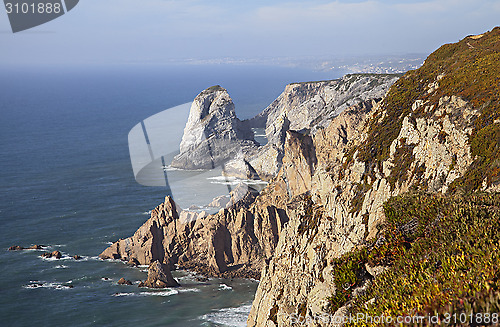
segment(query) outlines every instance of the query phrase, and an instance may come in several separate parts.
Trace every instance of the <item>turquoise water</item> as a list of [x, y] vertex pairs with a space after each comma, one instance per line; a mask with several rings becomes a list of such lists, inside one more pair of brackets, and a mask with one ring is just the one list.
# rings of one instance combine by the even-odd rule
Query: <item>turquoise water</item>
[[[128, 153], [127, 136], [130, 129], [140, 121], [167, 108], [191, 101], [203, 89], [215, 84], [224, 86], [234, 99], [238, 116], [247, 119], [259, 112], [277, 96], [289, 82], [340, 77], [334, 73], [324, 74], [289, 68], [217, 65], [213, 66], [147, 66], [71, 68], [67, 67], [25, 68], [1, 68], [0, 82], [0, 231], [0, 315], [3, 326], [244, 326], [257, 285], [256, 281], [211, 279], [200, 283], [193, 274], [183, 271], [173, 272], [183, 287], [156, 291], [117, 285], [116, 281], [123, 276], [135, 283], [146, 278], [145, 269], [130, 268], [119, 262], [99, 261], [97, 255], [112, 242], [131, 235], [148, 217], [148, 212], [161, 202], [165, 196], [165, 189], [141, 186], [134, 179]], [[10, 245], [28, 246], [32, 244], [44, 244], [49, 251], [58, 250], [65, 256], [60, 260], [48, 260], [40, 258], [41, 251], [6, 251]], [[70, 257], [79, 254], [84, 259], [76, 261]]]

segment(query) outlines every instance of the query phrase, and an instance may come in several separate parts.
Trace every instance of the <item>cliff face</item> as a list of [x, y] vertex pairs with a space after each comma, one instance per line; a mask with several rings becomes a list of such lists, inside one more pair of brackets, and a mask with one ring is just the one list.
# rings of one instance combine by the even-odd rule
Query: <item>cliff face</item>
[[[352, 250], [362, 248], [372, 240], [376, 240], [385, 221], [383, 204], [391, 197], [414, 189], [432, 193], [461, 192], [476, 190], [498, 191], [500, 182], [498, 165], [500, 141], [500, 105], [494, 95], [498, 90], [498, 72], [480, 77], [491, 66], [499, 67], [500, 27], [482, 36], [470, 37], [457, 44], [444, 46], [430, 56], [422, 68], [407, 73], [393, 86], [383, 101], [373, 106], [359, 105], [344, 111], [326, 128], [318, 130], [306, 156], [316, 159], [307, 161], [294, 158], [293, 162], [303, 162], [296, 166], [283, 164], [282, 173], [287, 178], [289, 196], [304, 192], [310, 194], [309, 214], [290, 216], [280, 236], [277, 248], [269, 264], [265, 266], [248, 321], [248, 326], [292, 326], [298, 316], [310, 326], [332, 326], [332, 319], [320, 319], [326, 315], [344, 316], [351, 304], [346, 300], [340, 304], [331, 300], [342, 298], [341, 294], [350, 294], [354, 298], [364, 293], [373, 278], [386, 268], [367, 266], [360, 270], [353, 268], [354, 282], [339, 286], [339, 276], [335, 272], [338, 257]], [[479, 91], [473, 86], [480, 78], [491, 80], [481, 82], [483, 88]], [[483, 141], [489, 146], [479, 146]]]
[[244, 152], [250, 151], [258, 145], [254, 140], [252, 131], [236, 117], [234, 104], [227, 91], [223, 88], [219, 86], [214, 86], [203, 91], [195, 98], [191, 107], [189, 116], [180, 145], [180, 154], [175, 157], [171, 164], [174, 167], [185, 169], [211, 169], [223, 164], [234, 157], [238, 154]]
[[147, 265], [157, 260], [161, 263], [167, 264], [171, 269], [176, 265], [180, 268], [190, 269], [211, 276], [260, 278], [260, 272], [266, 260], [271, 257], [278, 241], [278, 237], [291, 212], [284, 206], [288, 199], [286, 195], [286, 186], [282, 180], [278, 179], [273, 184], [264, 189], [256, 200], [253, 191], [237, 197], [242, 199], [227, 209], [222, 209], [217, 213], [209, 216], [187, 212], [178, 213], [174, 201], [169, 197], [151, 212], [151, 217], [131, 237], [119, 240], [106, 249], [98, 256], [102, 259], [117, 259]]
[[275, 176], [281, 167], [284, 151], [285, 132], [289, 130], [307, 130], [314, 134], [319, 128], [328, 126], [334, 117], [349, 107], [363, 103], [369, 104], [373, 101], [380, 100], [385, 94], [389, 88], [399, 77], [398, 75], [352, 74], [337, 80], [313, 82], [297, 83], [287, 85], [283, 93], [270, 105], [258, 115], [245, 123], [255, 127], [265, 127], [268, 142], [265, 146], [260, 148], [258, 154], [249, 158], [249, 163], [265, 178]]
[[[335, 119], [329, 127], [318, 132], [303, 159], [287, 150], [282, 170], [289, 185], [288, 191], [291, 197], [309, 191], [310, 199], [311, 213], [303, 216], [291, 216], [281, 235], [276, 251], [268, 266], [264, 270], [248, 322], [248, 326], [269, 326], [269, 320], [276, 320], [279, 326], [291, 326], [290, 314], [317, 316], [331, 312], [328, 299], [337, 291], [332, 272], [334, 259], [354, 249], [364, 245], [366, 240], [377, 236], [378, 228], [384, 221], [383, 203], [391, 197], [407, 191], [415, 184], [426, 184], [429, 191], [443, 192], [453, 180], [462, 175], [470, 165], [472, 160], [467, 140], [471, 130], [466, 127], [476, 113], [463, 102], [450, 103], [443, 100], [438, 110], [448, 109], [466, 118], [461, 123], [452, 122], [443, 117], [417, 120], [415, 125], [404, 118], [398, 137], [391, 143], [389, 157], [381, 163], [382, 170], [375, 166], [372, 173], [366, 163], [360, 160], [356, 151], [349, 160], [350, 150], [365, 141], [374, 114], [384, 108], [379, 104], [372, 108], [360, 106], [346, 110]], [[405, 154], [414, 157], [413, 161], [407, 157], [401, 162], [399, 151], [412, 151]], [[451, 136], [446, 140], [439, 140], [443, 132]], [[400, 174], [406, 176], [393, 179]]]
[[[361, 107], [371, 107], [376, 102], [367, 98], [380, 97], [397, 78], [393, 75], [352, 75], [336, 81], [301, 83], [287, 86], [285, 92], [261, 114], [269, 121], [268, 134], [269, 142], [267, 146], [258, 148], [254, 141], [248, 123], [242, 124], [236, 116], [233, 103], [226, 90], [217, 85], [200, 93], [193, 102], [180, 147], [181, 153], [173, 159], [172, 166], [188, 169], [211, 168], [222, 163], [224, 167], [224, 173], [242, 178], [268, 177], [272, 179], [271, 184], [261, 192], [255, 201], [255, 194], [235, 194], [233, 203], [243, 198], [237, 205], [230, 206], [214, 215], [198, 214], [186, 211], [178, 212], [172, 198], [166, 197], [165, 202], [152, 211], [151, 218], [131, 237], [117, 241], [99, 256], [103, 259], [114, 259], [149, 264], [157, 260], [172, 267], [176, 266], [192, 269], [212, 276], [250, 276], [258, 278], [264, 264], [274, 253], [280, 232], [290, 216], [304, 215], [311, 198], [302, 194], [310, 189], [316, 160], [312, 138], [290, 130], [291, 126], [308, 128], [321, 117], [325, 121], [332, 115], [343, 110], [350, 103], [356, 103]], [[278, 173], [283, 162], [286, 168]]]
[[[292, 326], [298, 317], [311, 326], [331, 326], [331, 320], [317, 317], [344, 316], [352, 307], [352, 300], [367, 292], [372, 282], [385, 271], [390, 270], [389, 260], [358, 260], [340, 272], [345, 256], [365, 248], [383, 248], [387, 240], [382, 233], [388, 223], [383, 204], [393, 197], [411, 191], [427, 192], [433, 200], [439, 194], [466, 194], [479, 190], [490, 192], [500, 191], [500, 104], [498, 97], [500, 90], [500, 27], [484, 35], [468, 37], [456, 44], [445, 45], [431, 55], [420, 69], [409, 72], [394, 83], [387, 94], [377, 99], [372, 93], [350, 105], [345, 101], [325, 114], [327, 121], [314, 116], [318, 92], [332, 81], [313, 88], [309, 83], [288, 86], [290, 98], [283, 96], [252, 122], [267, 121], [272, 144], [247, 162], [260, 173], [269, 169], [272, 178], [268, 186], [258, 194], [247, 194], [240, 202], [215, 214], [193, 220], [187, 213], [178, 214], [170, 197], [154, 210], [150, 218], [132, 237], [117, 242], [103, 252], [99, 257], [127, 260], [132, 258], [145, 265], [155, 260], [217, 276], [253, 276], [261, 279], [248, 321], [248, 326]], [[398, 227], [397, 232], [411, 234], [419, 225], [412, 220]], [[381, 77], [386, 82], [371, 87], [393, 84], [394, 77]], [[411, 246], [410, 239], [403, 238], [400, 245]], [[375, 297], [361, 305], [374, 305]], [[436, 214], [433, 224], [441, 218]], [[489, 200], [494, 208], [497, 202]]]
[[272, 103], [259, 114], [248, 122], [253, 126], [269, 128], [278, 118], [284, 114], [290, 118], [290, 129], [295, 130], [308, 129], [319, 126], [326, 126], [333, 118], [350, 106], [369, 100], [382, 98], [394, 82], [398, 79], [398, 75], [356, 74], [350, 74], [336, 80], [312, 82], [294, 83], [287, 85], [283, 93]]

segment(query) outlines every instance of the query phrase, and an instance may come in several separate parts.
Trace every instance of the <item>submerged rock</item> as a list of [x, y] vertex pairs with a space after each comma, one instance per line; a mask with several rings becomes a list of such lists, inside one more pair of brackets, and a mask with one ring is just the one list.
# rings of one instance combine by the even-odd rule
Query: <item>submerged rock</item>
[[43, 249], [43, 246], [41, 245], [33, 245], [29, 247], [26, 248], [18, 245], [16, 245], [9, 247], [8, 251], [30, 250], [38, 250]]

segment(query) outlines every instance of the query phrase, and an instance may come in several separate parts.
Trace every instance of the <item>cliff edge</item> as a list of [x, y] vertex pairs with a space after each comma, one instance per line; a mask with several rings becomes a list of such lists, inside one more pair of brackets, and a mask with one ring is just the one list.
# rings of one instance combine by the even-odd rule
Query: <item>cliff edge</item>
[[[429, 56], [421, 68], [407, 73], [393, 85], [383, 100], [372, 107], [362, 106], [345, 110], [326, 128], [319, 130], [314, 136], [310, 148], [316, 159], [308, 170], [284, 163], [281, 171], [291, 185], [300, 181], [300, 188], [288, 188], [289, 195], [309, 194], [310, 205], [307, 214], [290, 217], [281, 234], [274, 255], [264, 269], [248, 321], [248, 326], [291, 326], [299, 320], [308, 326], [324, 326], [341, 325], [344, 318], [357, 313], [372, 315], [430, 314], [454, 312], [485, 312], [498, 307], [498, 270], [489, 254], [500, 237], [494, 230], [498, 230], [500, 178], [500, 104], [497, 95], [500, 90], [500, 27], [490, 32], [466, 38], [458, 43], [445, 45]], [[471, 240], [486, 233], [488, 241], [476, 244]], [[356, 325], [375, 325], [360, 320]], [[462, 268], [472, 273], [465, 275]]]
[[[387, 77], [390, 90], [379, 99], [367, 96], [365, 100], [348, 103], [339, 111], [332, 110], [328, 121], [311, 119], [306, 127], [293, 120], [301, 115], [289, 115], [300, 107], [299, 103], [311, 103], [317, 95], [304, 94], [276, 104], [276, 110], [268, 110], [253, 122], [270, 120], [275, 153], [268, 158], [276, 158], [281, 143], [280, 164], [274, 166], [268, 186], [258, 194], [248, 194], [240, 201], [216, 214], [194, 220], [181, 218], [170, 198], [154, 210], [149, 220], [131, 237], [117, 242], [103, 252], [99, 257], [127, 260], [133, 258], [144, 265], [154, 261], [199, 271], [209, 275], [261, 277], [248, 321], [248, 326], [292, 326], [298, 321], [308, 326], [333, 326], [351, 314], [362, 313], [372, 315], [423, 314], [455, 312], [497, 312], [500, 308], [500, 272], [498, 268], [500, 233], [500, 95], [500, 27], [487, 33], [468, 37], [458, 43], [444, 45], [428, 57], [421, 68], [408, 72], [397, 80]], [[267, 171], [250, 158], [248, 162], [258, 171]]]

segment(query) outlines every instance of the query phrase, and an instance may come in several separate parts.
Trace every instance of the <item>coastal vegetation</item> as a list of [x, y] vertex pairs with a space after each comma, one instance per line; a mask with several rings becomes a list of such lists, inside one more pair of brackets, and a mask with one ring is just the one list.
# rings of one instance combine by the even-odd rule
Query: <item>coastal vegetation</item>
[[[465, 314], [469, 319], [460, 325], [480, 325], [489, 322], [477, 320], [476, 313], [498, 313], [500, 309], [500, 271], [499, 267], [500, 215], [500, 193], [482, 191], [500, 181], [500, 47], [500, 27], [477, 36], [470, 36], [457, 43], [444, 45], [429, 56], [421, 68], [407, 73], [394, 84], [383, 101], [381, 107], [370, 120], [367, 139], [359, 146], [347, 152], [346, 168], [355, 158], [366, 163], [368, 176], [375, 176], [377, 171], [382, 171], [382, 162], [389, 158], [391, 144], [398, 136], [406, 116], [414, 123], [417, 118], [432, 119], [438, 115], [437, 109], [442, 98], [455, 96], [463, 99], [477, 113], [470, 126], [469, 145], [473, 161], [464, 174], [452, 183], [445, 194], [427, 193], [425, 185], [419, 185], [419, 177], [409, 193], [391, 197], [384, 205], [385, 222], [378, 226], [379, 232], [376, 238], [368, 240], [355, 250], [332, 261], [336, 292], [328, 298], [331, 314], [347, 304], [353, 316], [359, 313], [372, 316], [420, 316], [439, 315], [439, 324], [445, 325], [447, 317], [454, 313]], [[414, 160], [413, 145], [406, 144], [405, 139], [401, 139], [393, 157], [394, 166], [388, 179], [391, 188], [425, 171], [425, 165], [410, 169]], [[365, 193], [371, 189], [371, 184], [364, 181], [357, 188], [357, 195], [351, 202], [351, 212], [359, 212]], [[444, 144], [448, 136], [443, 130], [438, 136], [440, 142]], [[449, 169], [453, 169], [458, 162], [455, 156]], [[415, 107], [416, 100], [425, 105]]]
[[[408, 72], [393, 85], [383, 102], [382, 107], [371, 121], [367, 139], [359, 150], [358, 159], [367, 163], [371, 170], [376, 166], [381, 170], [381, 162], [388, 158], [390, 146], [399, 134], [404, 117], [412, 113], [412, 118], [427, 117], [434, 115], [440, 99], [445, 96], [458, 96], [471, 104], [474, 108], [479, 110], [479, 116], [475, 119], [470, 140], [471, 150], [476, 159], [465, 175], [454, 182], [450, 188], [452, 191], [471, 192], [476, 189], [485, 181], [488, 186], [500, 180], [500, 163], [498, 159], [500, 154], [500, 101], [498, 95], [500, 91], [500, 27], [496, 27], [490, 32], [477, 36], [468, 37], [457, 43], [444, 45], [430, 55], [419, 69]], [[391, 177], [391, 184], [405, 176], [407, 166], [411, 160], [411, 151], [409, 147], [395, 155], [402, 164], [396, 165]], [[421, 100], [430, 110], [426, 110], [423, 105], [412, 112], [412, 105], [417, 100]]]
[[[500, 194], [478, 192], [468, 195], [440, 195], [417, 192], [391, 198], [384, 206], [387, 219], [378, 238], [369, 242], [368, 246], [345, 255], [334, 262], [334, 275], [338, 292], [330, 300], [332, 313], [350, 300], [354, 289], [369, 280], [366, 292], [352, 301], [352, 314], [363, 313], [371, 316], [432, 315], [439, 315], [442, 322], [449, 313], [492, 313], [500, 311], [500, 271], [498, 265], [500, 261]], [[365, 266], [373, 267], [382, 266], [388, 270], [374, 278], [367, 273]]]

